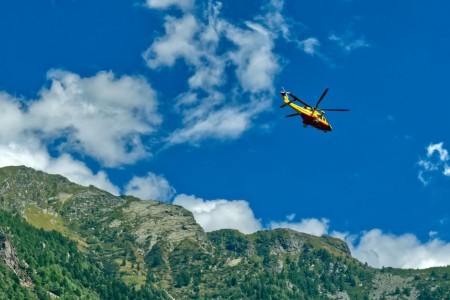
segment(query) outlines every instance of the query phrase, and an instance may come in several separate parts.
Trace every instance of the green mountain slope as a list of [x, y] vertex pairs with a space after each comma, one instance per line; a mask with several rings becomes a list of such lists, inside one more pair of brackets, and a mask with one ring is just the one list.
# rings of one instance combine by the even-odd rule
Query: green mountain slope
[[[8, 299], [10, 294], [19, 295], [17, 299], [40, 299], [57, 296], [64, 299], [317, 299], [445, 299], [450, 296], [449, 268], [437, 268], [426, 270], [373, 269], [351, 257], [349, 249], [343, 241], [329, 237], [317, 237], [287, 229], [263, 231], [248, 235], [232, 230], [223, 230], [207, 233], [198, 225], [190, 212], [181, 207], [154, 201], [142, 201], [133, 197], [117, 197], [96, 188], [79, 186], [58, 175], [50, 175], [24, 167], [8, 167], [0, 169], [0, 274], [0, 298]], [[10, 261], [17, 261], [16, 267], [12, 267]]]

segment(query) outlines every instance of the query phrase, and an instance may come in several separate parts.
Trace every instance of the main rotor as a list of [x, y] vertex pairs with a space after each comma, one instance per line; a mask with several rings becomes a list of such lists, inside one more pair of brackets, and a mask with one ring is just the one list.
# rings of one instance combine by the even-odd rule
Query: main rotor
[[[325, 96], [328, 92], [329, 88], [326, 88], [318, 100], [315, 106], [313, 106], [304, 101], [290, 92], [285, 91], [283, 87], [283, 91], [280, 93], [283, 95], [289, 95], [294, 99], [290, 101], [281, 105], [280, 107], [282, 108], [296, 101], [302, 103], [305, 107], [309, 107], [312, 111], [312, 115], [315, 111], [318, 111], [319, 104], [321, 103]], [[349, 111], [349, 109], [333, 108], [322, 108], [324, 109], [320, 109], [320, 111]]]

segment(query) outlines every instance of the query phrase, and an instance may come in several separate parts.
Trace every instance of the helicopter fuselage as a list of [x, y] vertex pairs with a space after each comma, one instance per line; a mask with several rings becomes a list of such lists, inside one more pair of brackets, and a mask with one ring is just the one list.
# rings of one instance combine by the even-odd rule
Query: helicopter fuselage
[[289, 99], [286, 93], [282, 93], [283, 101], [289, 106], [293, 109], [302, 117], [303, 123], [305, 127], [310, 125], [318, 129], [326, 132], [332, 130], [331, 126], [328, 122], [324, 115], [325, 112], [320, 110], [316, 110], [310, 107], [301, 106], [294, 103]]

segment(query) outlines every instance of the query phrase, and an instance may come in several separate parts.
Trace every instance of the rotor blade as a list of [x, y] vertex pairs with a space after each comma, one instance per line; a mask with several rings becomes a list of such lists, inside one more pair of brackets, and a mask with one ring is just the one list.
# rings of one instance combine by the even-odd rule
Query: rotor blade
[[336, 109], [330, 108], [332, 109], [329, 108], [327, 109], [321, 109], [319, 110], [328, 111], [351, 111], [348, 109]]
[[321, 96], [318, 101], [315, 107], [317, 110], [317, 108], [319, 105], [321, 101], [322, 101], [329, 89], [327, 88], [326, 88]]
[[295, 100], [300, 102], [301, 103], [306, 106], [310, 107], [312, 106], [302, 100], [293, 94], [291, 92], [290, 94]]
[[291, 117], [300, 116], [300, 114], [296, 113], [292, 114], [291, 114], [284, 116], [287, 118]]

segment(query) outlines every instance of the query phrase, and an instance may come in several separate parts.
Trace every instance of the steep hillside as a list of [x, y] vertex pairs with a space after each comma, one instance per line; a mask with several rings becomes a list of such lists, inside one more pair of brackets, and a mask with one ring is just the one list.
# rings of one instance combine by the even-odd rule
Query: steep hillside
[[145, 254], [159, 241], [164, 241], [170, 248], [186, 238], [191, 238], [200, 243], [206, 242], [206, 236], [203, 230], [195, 221], [191, 213], [180, 207], [166, 204], [156, 201], [142, 201], [133, 197], [117, 197], [91, 186], [83, 187], [72, 183], [62, 176], [51, 175], [24, 167], [7, 167], [0, 170], [0, 208], [21, 215], [31, 224], [39, 228], [58, 231], [77, 242], [80, 250], [87, 251], [96, 256], [101, 261], [105, 260], [114, 264], [122, 265], [121, 272], [126, 282], [133, 283], [140, 285], [145, 282], [147, 271], [144, 260]]
[[190, 212], [181, 207], [154, 201], [143, 201], [129, 196], [117, 197], [94, 187], [83, 187], [70, 182], [62, 176], [47, 174], [24, 167], [8, 167], [0, 169], [0, 229], [0, 293], [0, 297], [16, 293], [25, 299], [59, 296], [63, 298], [110, 299], [128, 298], [140, 299], [372, 299], [441, 299], [450, 296], [447, 267], [421, 271], [388, 269], [378, 270], [354, 260], [345, 242], [331, 237], [317, 237], [287, 229], [257, 232], [248, 236], [233, 230], [223, 230], [207, 233], [198, 225]]
[[[78, 250], [76, 243], [65, 237], [57, 231], [45, 231], [34, 227], [25, 222], [22, 218], [0, 210], [0, 227], [4, 232], [0, 237], [5, 242], [0, 244], [0, 299], [54, 299], [59, 297], [65, 299], [169, 299], [167, 293], [154, 286], [148, 285], [138, 291], [127, 285], [113, 272], [114, 266], [109, 266], [107, 261], [101, 262]], [[10, 261], [19, 262], [12, 267]]]

